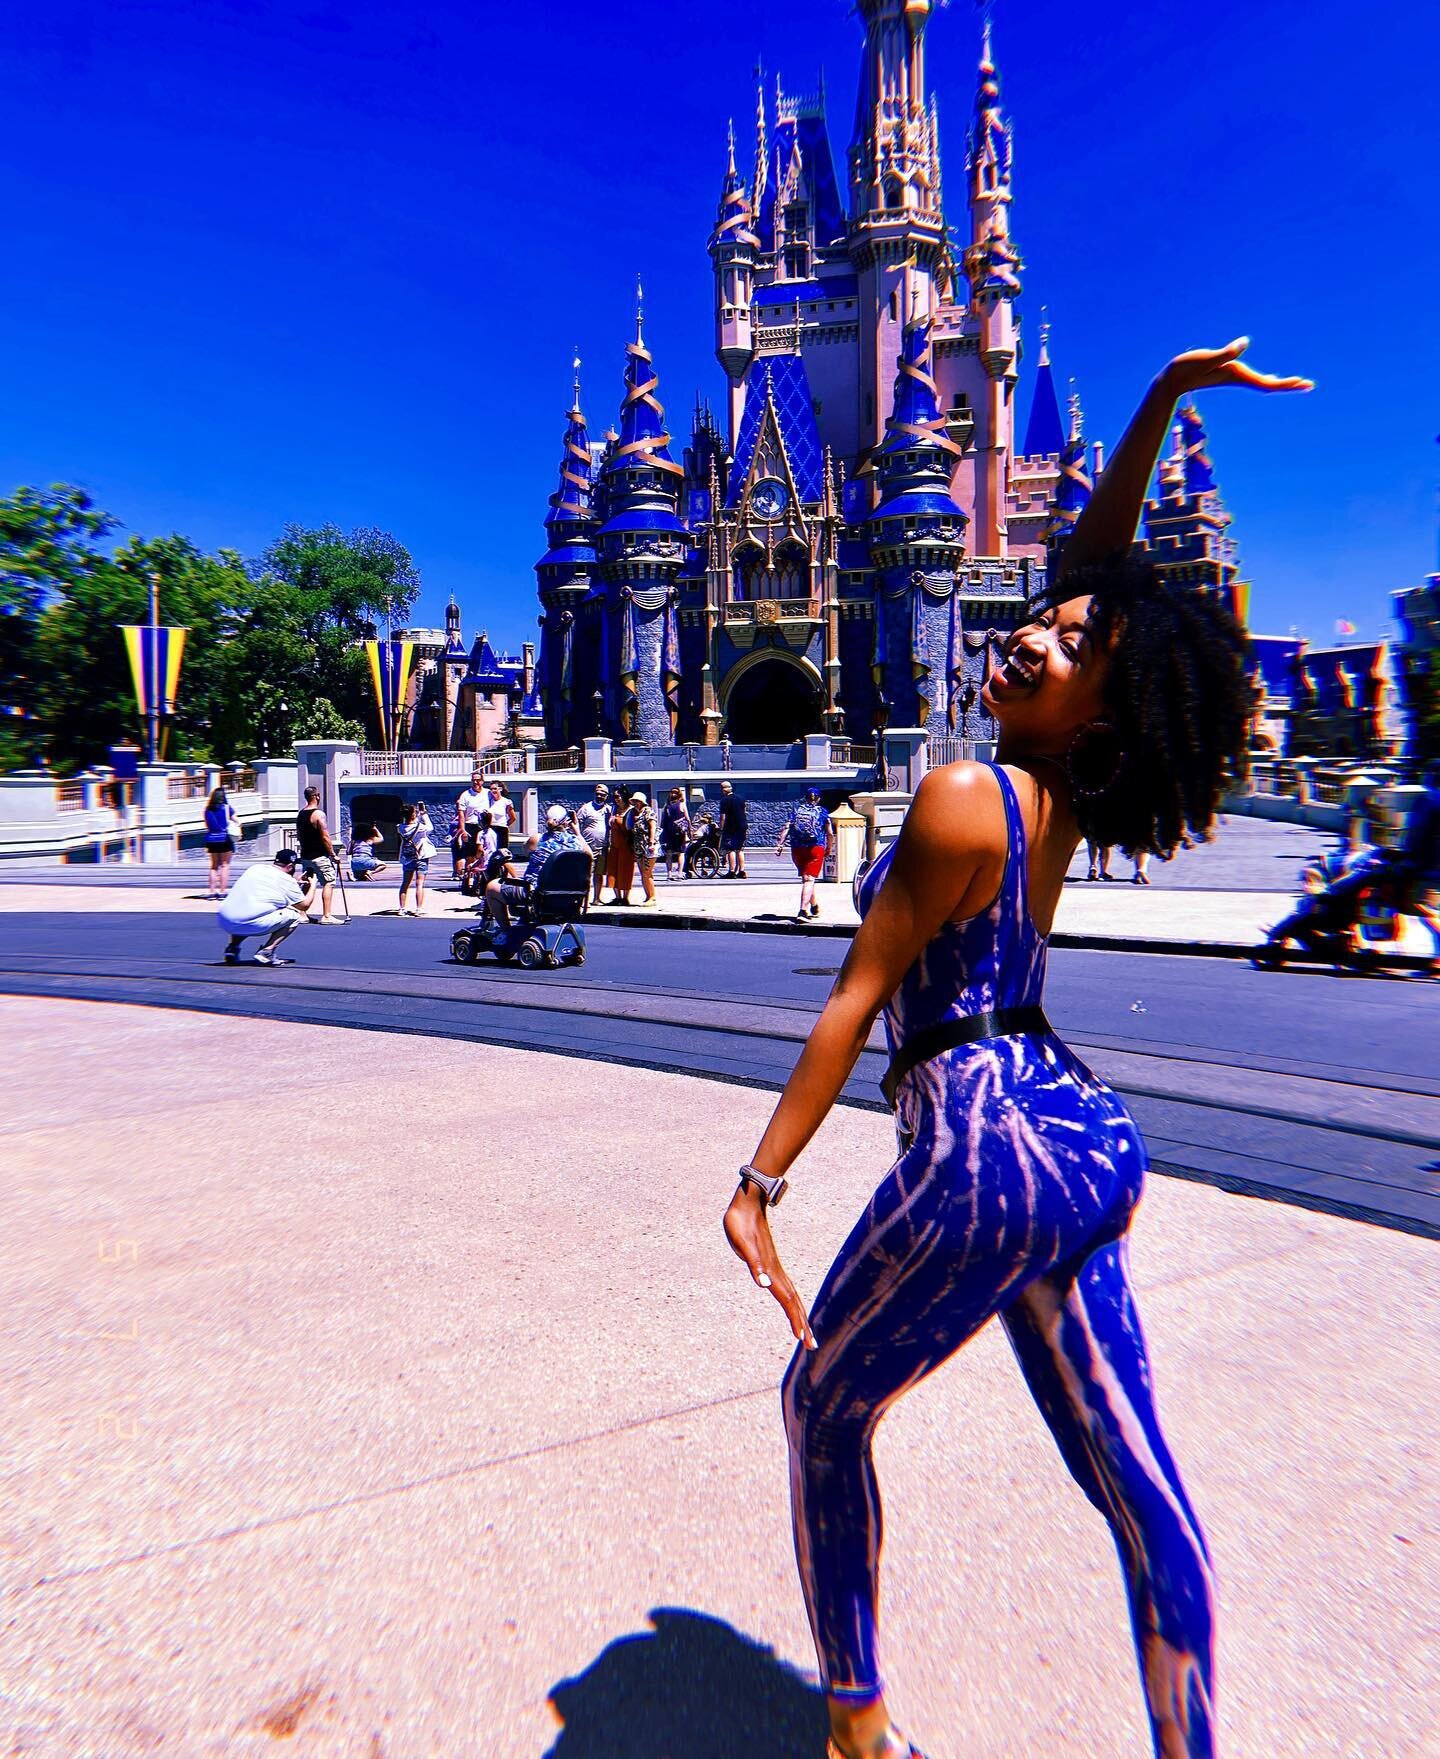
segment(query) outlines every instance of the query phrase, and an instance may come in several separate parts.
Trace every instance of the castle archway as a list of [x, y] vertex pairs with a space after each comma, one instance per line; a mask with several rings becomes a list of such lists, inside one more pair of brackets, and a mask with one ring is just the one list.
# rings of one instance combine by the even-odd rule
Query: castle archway
[[822, 681], [816, 667], [798, 656], [770, 649], [750, 655], [738, 663], [721, 686], [720, 703], [726, 731], [733, 742], [743, 744], [787, 744], [821, 729], [823, 700]]

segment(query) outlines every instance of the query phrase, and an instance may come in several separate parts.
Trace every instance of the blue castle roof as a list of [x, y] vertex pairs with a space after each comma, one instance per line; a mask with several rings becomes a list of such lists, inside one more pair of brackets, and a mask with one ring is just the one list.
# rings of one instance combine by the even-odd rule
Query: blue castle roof
[[1184, 455], [1184, 486], [1187, 494], [1201, 494], [1214, 491], [1217, 487], [1211, 460], [1208, 455], [1206, 431], [1198, 411], [1193, 405], [1184, 405], [1178, 412]]
[[607, 473], [647, 466], [676, 478], [683, 475], [682, 467], [671, 459], [663, 408], [655, 394], [659, 380], [641, 334], [626, 347], [625, 395], [622, 405], [619, 438], [610, 451], [605, 467]]
[[801, 162], [809, 174], [814, 211], [811, 218], [816, 246], [825, 246], [845, 237], [846, 216], [839, 192], [824, 113], [818, 106], [783, 105], [769, 148], [766, 182], [756, 219], [762, 250], [771, 251], [775, 245], [775, 211], [778, 195], [798, 146]]
[[579, 384], [577, 378], [573, 403], [568, 415], [557, 491], [550, 499], [550, 508], [545, 517], [546, 528], [588, 520], [592, 512], [592, 461], [585, 419], [579, 405]]
[[746, 393], [733, 467], [730, 474], [727, 508], [735, 508], [743, 495], [761, 428], [767, 397], [773, 404], [781, 437], [795, 480], [798, 497], [803, 502], [819, 502], [822, 492], [823, 454], [810, 386], [802, 357], [798, 354], [764, 356], [752, 361], [745, 377]]
[[516, 662], [512, 661], [507, 669], [483, 632], [476, 639], [471, 650], [466, 674], [462, 682], [483, 689], [505, 689], [516, 672]]
[[802, 304], [823, 300], [835, 300], [858, 297], [858, 278], [853, 274], [844, 274], [822, 280], [782, 281], [755, 290], [752, 303], [757, 307], [793, 307], [797, 300]]
[[1060, 473], [1050, 517], [1045, 530], [1045, 542], [1052, 547], [1062, 544], [1069, 535], [1092, 496], [1093, 482], [1087, 463], [1079, 396], [1072, 393], [1070, 434], [1061, 450], [1059, 462]]
[[1304, 644], [1300, 636], [1274, 636], [1250, 634], [1246, 642], [1251, 671], [1257, 671], [1268, 696], [1289, 699], [1294, 689], [1296, 659]]
[[871, 523], [899, 517], [940, 517], [953, 521], [957, 531], [969, 522], [950, 494], [950, 474], [963, 449], [948, 435], [933, 375], [929, 317], [917, 316], [906, 325], [896, 375], [893, 406], [884, 437], [875, 452], [882, 502], [869, 516]]
[[1065, 447], [1065, 433], [1048, 350], [1048, 325], [1042, 322], [1040, 352], [1035, 386], [1022, 451], [1027, 456], [1058, 455]]

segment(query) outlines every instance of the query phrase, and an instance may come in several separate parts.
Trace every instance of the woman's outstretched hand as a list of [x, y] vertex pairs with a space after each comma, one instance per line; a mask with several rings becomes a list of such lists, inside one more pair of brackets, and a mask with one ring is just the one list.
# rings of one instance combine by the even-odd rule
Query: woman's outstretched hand
[[781, 1264], [773, 1242], [764, 1205], [752, 1191], [742, 1188], [733, 1197], [724, 1218], [725, 1233], [732, 1249], [746, 1265], [755, 1283], [768, 1290], [784, 1311], [795, 1338], [811, 1350], [817, 1347], [800, 1296]]
[[1177, 397], [1196, 391], [1225, 386], [1243, 386], [1266, 392], [1307, 391], [1315, 388], [1312, 380], [1297, 376], [1281, 377], [1256, 371], [1241, 359], [1249, 345], [1249, 337], [1240, 337], [1221, 349], [1197, 349], [1178, 355], [1170, 362], [1163, 375], [1167, 389]]

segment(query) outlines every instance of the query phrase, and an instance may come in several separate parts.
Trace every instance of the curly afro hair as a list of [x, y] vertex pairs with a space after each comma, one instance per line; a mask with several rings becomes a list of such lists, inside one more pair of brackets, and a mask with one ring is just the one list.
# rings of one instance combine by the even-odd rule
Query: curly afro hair
[[1089, 761], [1098, 765], [1097, 785], [1114, 778], [1100, 793], [1075, 797], [1075, 811], [1085, 837], [1097, 844], [1117, 846], [1130, 855], [1146, 850], [1166, 856], [1184, 842], [1209, 840], [1221, 798], [1247, 776], [1247, 738], [1255, 694], [1246, 672], [1246, 639], [1243, 629], [1218, 592], [1165, 580], [1145, 557], [1129, 551], [1085, 563], [1065, 574], [1048, 595], [1051, 600], [1092, 597], [1092, 635], [1102, 651], [1114, 639], [1104, 702], [1116, 739], [1097, 757], [1076, 755], [1077, 771]]

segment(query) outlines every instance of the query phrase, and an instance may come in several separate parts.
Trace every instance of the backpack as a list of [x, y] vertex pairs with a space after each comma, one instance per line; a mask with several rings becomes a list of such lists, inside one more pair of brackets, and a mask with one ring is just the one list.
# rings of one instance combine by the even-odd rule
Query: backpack
[[804, 802], [795, 808], [792, 817], [792, 841], [811, 846], [819, 844], [823, 837], [824, 808], [817, 803]]

